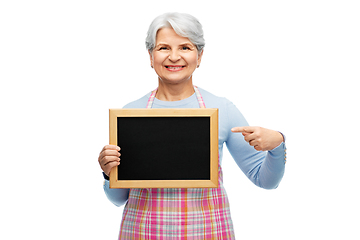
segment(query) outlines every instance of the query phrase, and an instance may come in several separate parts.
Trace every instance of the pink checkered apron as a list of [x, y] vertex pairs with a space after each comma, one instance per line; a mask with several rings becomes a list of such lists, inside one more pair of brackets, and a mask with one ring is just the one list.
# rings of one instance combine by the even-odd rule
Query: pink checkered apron
[[[144, 189], [130, 189], [129, 198], [124, 210], [119, 239], [143, 239], [160, 240], [164, 239], [169, 240], [197, 239], [201, 240], [210, 239], [235, 239], [227, 196], [223, 184], [222, 171], [219, 163], [219, 188], [186, 188]], [[206, 108], [203, 99], [198, 89], [194, 86], [200, 108]], [[157, 89], [151, 94], [146, 108], [151, 108], [154, 100]]]

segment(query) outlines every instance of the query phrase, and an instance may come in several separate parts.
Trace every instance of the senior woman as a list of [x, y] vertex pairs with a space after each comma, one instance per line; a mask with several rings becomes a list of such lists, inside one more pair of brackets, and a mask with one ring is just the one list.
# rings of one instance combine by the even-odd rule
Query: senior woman
[[107, 145], [102, 150], [98, 159], [105, 178], [104, 190], [109, 200], [117, 206], [125, 204], [120, 231], [119, 239], [235, 239], [227, 196], [223, 186], [221, 166], [222, 160], [223, 144], [226, 143], [227, 147], [238, 166], [253, 183], [262, 188], [273, 189], [277, 187], [283, 177], [286, 159], [284, 138], [281, 133], [265, 128], [249, 126], [240, 111], [229, 101], [225, 98], [218, 97], [204, 90], [193, 85], [192, 74], [200, 65], [203, 54], [204, 42], [202, 27], [198, 20], [191, 15], [176, 13], [167, 13], [158, 17], [151, 23], [146, 40], [146, 46], [149, 53], [151, 66], [158, 75], [158, 88], [139, 99], [126, 105], [124, 108], [219, 108], [219, 188], [201, 189], [196, 188], [182, 189], [110, 189], [108, 178], [110, 170], [120, 164], [120, 146]]

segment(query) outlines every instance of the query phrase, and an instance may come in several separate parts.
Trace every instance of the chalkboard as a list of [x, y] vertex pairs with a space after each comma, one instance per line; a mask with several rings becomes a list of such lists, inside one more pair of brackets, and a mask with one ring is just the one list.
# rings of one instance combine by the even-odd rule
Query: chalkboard
[[110, 144], [117, 145], [121, 148], [121, 157], [120, 165], [112, 169], [110, 175], [110, 188], [209, 188], [218, 186], [218, 109], [207, 109], [110, 109]]

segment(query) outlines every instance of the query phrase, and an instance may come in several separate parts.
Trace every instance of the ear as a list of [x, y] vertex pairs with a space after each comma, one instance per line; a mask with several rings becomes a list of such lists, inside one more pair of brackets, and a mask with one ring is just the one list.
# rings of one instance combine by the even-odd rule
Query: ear
[[153, 60], [152, 51], [151, 53], [149, 49], [148, 51], [150, 58], [151, 67], [153, 68], [154, 64], [153, 66]]
[[199, 68], [201, 61], [203, 54], [204, 50], [202, 50], [200, 54], [198, 55], [198, 59], [197, 62], [198, 60], [197, 64]]

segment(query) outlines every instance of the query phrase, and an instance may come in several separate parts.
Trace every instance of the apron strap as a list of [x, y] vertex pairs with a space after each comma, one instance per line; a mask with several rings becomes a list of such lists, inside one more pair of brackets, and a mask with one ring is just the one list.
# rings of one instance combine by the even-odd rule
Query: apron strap
[[153, 90], [148, 100], [146, 108], [152, 108], [152, 107], [155, 97], [157, 91], [157, 87], [154, 91]]

